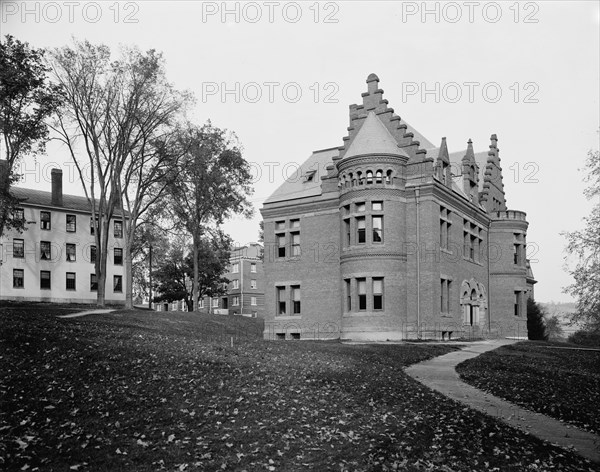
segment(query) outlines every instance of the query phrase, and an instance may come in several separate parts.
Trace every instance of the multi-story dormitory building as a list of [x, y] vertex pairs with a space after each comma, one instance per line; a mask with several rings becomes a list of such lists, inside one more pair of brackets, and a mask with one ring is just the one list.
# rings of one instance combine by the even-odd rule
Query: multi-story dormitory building
[[449, 153], [445, 137], [437, 147], [415, 130], [388, 106], [375, 74], [370, 74], [362, 105], [350, 105], [350, 125], [342, 146], [314, 152], [302, 165], [298, 175], [287, 180], [266, 200], [262, 209], [265, 239], [265, 339], [336, 338], [359, 340], [399, 340], [419, 337], [443, 338], [473, 335], [526, 336], [526, 298], [531, 295], [535, 281], [526, 257], [527, 220], [524, 212], [507, 208], [496, 135], [492, 135], [489, 151], [475, 153], [470, 139], [464, 151]]
[[[90, 205], [85, 197], [62, 194], [62, 171], [54, 168], [51, 172], [52, 192], [15, 187], [11, 188], [11, 194], [22, 200], [19, 216], [27, 221], [27, 229], [21, 233], [12, 230], [6, 231], [1, 241], [0, 300], [61, 302], [68, 303], [96, 303], [97, 284], [94, 265], [96, 252]], [[117, 210], [117, 215], [110, 221], [109, 249], [106, 284], [106, 304], [125, 304], [125, 264], [123, 248], [123, 215]], [[0, 171], [6, 172], [6, 161], [0, 161]]]
[[[229, 280], [226, 293], [217, 297], [205, 297], [201, 299], [197, 311], [204, 313], [227, 315], [241, 315], [249, 317], [264, 317], [264, 275], [261, 255], [263, 247], [260, 243], [249, 243], [249, 244], [232, 248], [230, 257], [228, 270], [223, 276]], [[182, 300], [170, 303], [156, 303], [156, 311], [187, 311], [187, 306]]]

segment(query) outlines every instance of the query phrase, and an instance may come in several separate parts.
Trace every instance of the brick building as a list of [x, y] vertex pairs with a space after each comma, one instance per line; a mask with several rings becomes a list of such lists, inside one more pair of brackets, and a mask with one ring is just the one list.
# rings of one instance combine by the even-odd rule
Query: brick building
[[258, 243], [250, 243], [244, 246], [234, 248], [231, 252], [229, 270], [223, 276], [230, 280], [227, 290], [227, 294], [220, 297], [211, 298], [207, 296], [200, 304], [199, 310], [218, 314], [241, 315], [252, 317], [263, 317], [265, 305], [264, 295], [264, 275], [261, 255], [263, 247]]
[[[200, 300], [198, 311], [202, 313], [207, 313], [227, 315], [242, 315], [250, 317], [264, 317], [264, 274], [261, 256], [263, 246], [258, 243], [250, 243], [240, 247], [236, 247], [231, 250], [229, 269], [223, 276], [230, 281], [227, 287], [227, 293], [219, 297], [205, 297]], [[183, 301], [168, 303], [158, 303], [154, 305], [157, 311], [187, 311], [187, 307]]]
[[378, 76], [370, 74], [362, 105], [350, 105], [350, 125], [342, 146], [314, 152], [300, 167], [298, 173], [287, 180], [266, 200], [261, 211], [264, 221], [265, 247], [265, 339], [336, 338], [359, 340], [389, 340], [491, 335], [508, 336], [526, 336], [526, 298], [532, 294], [534, 281], [525, 253], [528, 223], [524, 212], [507, 208], [496, 135], [492, 135], [488, 151], [475, 153], [470, 139], [466, 150], [449, 153], [445, 137], [437, 147], [399, 117], [383, 98]]
[[[21, 233], [11, 230], [5, 232], [0, 243], [0, 300], [78, 303], [95, 303], [97, 287], [94, 263], [96, 256], [96, 249], [91, 209], [86, 197], [62, 194], [62, 171], [54, 168], [51, 172], [52, 192], [15, 187], [11, 187], [11, 193], [22, 201], [19, 213], [27, 222], [27, 229]], [[125, 261], [123, 249], [123, 216], [117, 216], [110, 221], [109, 246], [111, 252], [108, 256], [105, 299], [107, 304], [124, 304], [126, 292]], [[6, 172], [6, 161], [0, 161], [1, 171]]]

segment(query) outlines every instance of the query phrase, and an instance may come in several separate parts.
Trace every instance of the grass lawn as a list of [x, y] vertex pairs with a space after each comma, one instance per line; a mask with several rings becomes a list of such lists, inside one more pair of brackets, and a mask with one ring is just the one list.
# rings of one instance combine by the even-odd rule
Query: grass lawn
[[189, 470], [264, 471], [326, 470], [345, 471], [448, 471], [600, 470], [600, 466], [520, 432], [431, 391], [403, 373], [403, 367], [457, 348], [453, 346], [417, 345], [345, 345], [335, 342], [265, 342], [260, 340], [261, 322], [241, 317], [208, 317], [195, 314], [136, 311], [67, 319], [56, 318], [67, 310], [40, 305], [0, 309], [0, 470], [184, 471]]
[[500, 348], [459, 364], [457, 370], [464, 381], [516, 404], [577, 426], [600, 435], [600, 351], [565, 349], [559, 349], [555, 347], [583, 347], [564, 343], [548, 343], [527, 341]]

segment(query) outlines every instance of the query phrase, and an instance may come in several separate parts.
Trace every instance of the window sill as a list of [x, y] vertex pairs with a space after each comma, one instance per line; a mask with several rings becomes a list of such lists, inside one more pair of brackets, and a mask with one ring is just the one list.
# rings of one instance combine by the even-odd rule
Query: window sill
[[479, 262], [469, 258], [463, 257], [463, 260], [483, 267], [483, 263]]
[[22, 290], [25, 288], [23, 286], [17, 287], [13, 286], [13, 289], [17, 289]]
[[276, 315], [275, 318], [275, 320], [284, 320], [301, 319], [301, 315]]

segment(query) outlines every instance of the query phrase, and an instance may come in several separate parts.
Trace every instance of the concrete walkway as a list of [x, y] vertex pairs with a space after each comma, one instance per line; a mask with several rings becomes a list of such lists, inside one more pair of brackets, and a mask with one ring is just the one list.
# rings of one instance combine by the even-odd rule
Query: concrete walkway
[[515, 340], [494, 340], [471, 343], [463, 349], [410, 366], [405, 369], [406, 373], [428, 387], [437, 391], [450, 398], [491, 416], [497, 417], [512, 426], [561, 447], [573, 450], [582, 456], [595, 462], [600, 462], [600, 436], [586, 432], [539, 413], [530, 411], [480, 390], [461, 381], [455, 369], [457, 364], [503, 345], [512, 344]]
[[115, 311], [114, 309], [100, 309], [96, 310], [91, 310], [64, 315], [58, 316], [58, 318], [74, 318], [88, 315], [109, 313]]

